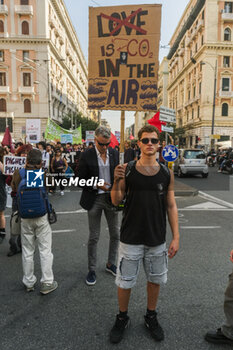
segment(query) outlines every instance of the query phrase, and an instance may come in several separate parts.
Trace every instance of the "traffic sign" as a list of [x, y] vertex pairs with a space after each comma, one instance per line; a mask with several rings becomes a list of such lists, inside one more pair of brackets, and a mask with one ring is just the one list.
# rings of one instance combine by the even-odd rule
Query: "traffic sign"
[[168, 145], [164, 147], [162, 152], [162, 156], [165, 161], [170, 162], [174, 162], [178, 157], [179, 152], [177, 147], [173, 145]]
[[220, 139], [221, 137], [221, 135], [215, 134], [210, 136], [212, 137], [210, 138], [215, 139]]
[[160, 109], [160, 118], [159, 116], [160, 121], [170, 122], [175, 123], [176, 121], [176, 111], [173, 109], [161, 106]]
[[162, 125], [162, 131], [167, 132], [173, 133], [174, 132], [174, 128], [173, 127], [169, 127], [164, 125]]

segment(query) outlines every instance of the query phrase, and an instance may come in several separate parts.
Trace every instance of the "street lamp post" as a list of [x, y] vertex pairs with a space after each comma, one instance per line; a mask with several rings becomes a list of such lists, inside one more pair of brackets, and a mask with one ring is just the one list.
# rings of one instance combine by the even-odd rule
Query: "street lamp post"
[[211, 133], [212, 136], [211, 141], [211, 149], [214, 148], [215, 140], [213, 137], [214, 133], [215, 118], [215, 114], [216, 98], [216, 94], [217, 76], [217, 60], [216, 58], [215, 67], [214, 67], [208, 62], [203, 62], [202, 60], [201, 64], [203, 65], [207, 64], [213, 69], [214, 73], [214, 84], [213, 101], [212, 116]]

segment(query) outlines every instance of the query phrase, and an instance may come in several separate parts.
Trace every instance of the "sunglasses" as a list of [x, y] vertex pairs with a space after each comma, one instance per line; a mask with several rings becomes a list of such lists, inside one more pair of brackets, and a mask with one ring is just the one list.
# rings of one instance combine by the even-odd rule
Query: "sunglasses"
[[148, 144], [150, 142], [153, 144], [158, 144], [159, 140], [160, 139], [154, 138], [142, 138], [140, 141], [144, 144]]
[[99, 142], [96, 138], [97, 143], [98, 141], [99, 146], [107, 146], [105, 147], [109, 146], [110, 142], [106, 143], [103, 143]]

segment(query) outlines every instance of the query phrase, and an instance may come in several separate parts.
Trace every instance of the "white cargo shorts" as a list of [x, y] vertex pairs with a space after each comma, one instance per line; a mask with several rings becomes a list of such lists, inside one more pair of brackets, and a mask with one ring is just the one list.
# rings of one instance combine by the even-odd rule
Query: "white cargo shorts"
[[155, 247], [150, 247], [143, 245], [131, 245], [120, 242], [118, 254], [117, 274], [116, 279], [116, 285], [123, 289], [129, 289], [133, 287], [136, 283], [140, 267], [141, 262], [143, 262], [144, 270], [148, 281], [159, 285], [167, 282], [168, 260], [168, 256], [166, 246], [166, 242], [160, 245]]

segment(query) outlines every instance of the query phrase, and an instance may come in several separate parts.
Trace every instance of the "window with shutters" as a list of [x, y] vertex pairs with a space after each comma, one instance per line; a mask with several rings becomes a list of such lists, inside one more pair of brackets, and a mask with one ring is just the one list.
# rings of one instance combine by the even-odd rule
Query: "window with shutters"
[[6, 100], [2, 98], [0, 100], [0, 112], [6, 112], [7, 111], [7, 107]]
[[0, 62], [4, 62], [4, 51], [2, 50], [0, 50]]
[[227, 103], [223, 103], [222, 106], [222, 116], [228, 116], [228, 104]]
[[222, 91], [230, 91], [230, 79], [228, 78], [222, 78]]
[[4, 133], [7, 125], [8, 125], [10, 132], [13, 132], [13, 127], [12, 118], [0, 118], [0, 132], [3, 133]]
[[23, 21], [22, 24], [22, 34], [25, 35], [29, 35], [29, 23], [27, 21]]
[[0, 86], [6, 86], [6, 73], [4, 72], [0, 72]]
[[224, 41], [231, 41], [231, 32], [230, 28], [226, 28], [224, 31]]
[[31, 101], [29, 99], [25, 99], [24, 102], [24, 113], [31, 113]]
[[225, 68], [229, 68], [230, 66], [230, 56], [224, 56], [223, 59], [223, 65]]
[[0, 33], [4, 33], [4, 23], [1, 19], [0, 22]]
[[23, 51], [23, 61], [28, 63], [29, 55], [29, 51]]
[[225, 2], [224, 7], [224, 12], [227, 13], [232, 13], [233, 5], [232, 7], [232, 2]]
[[31, 74], [29, 73], [23, 73], [23, 86], [31, 86]]

